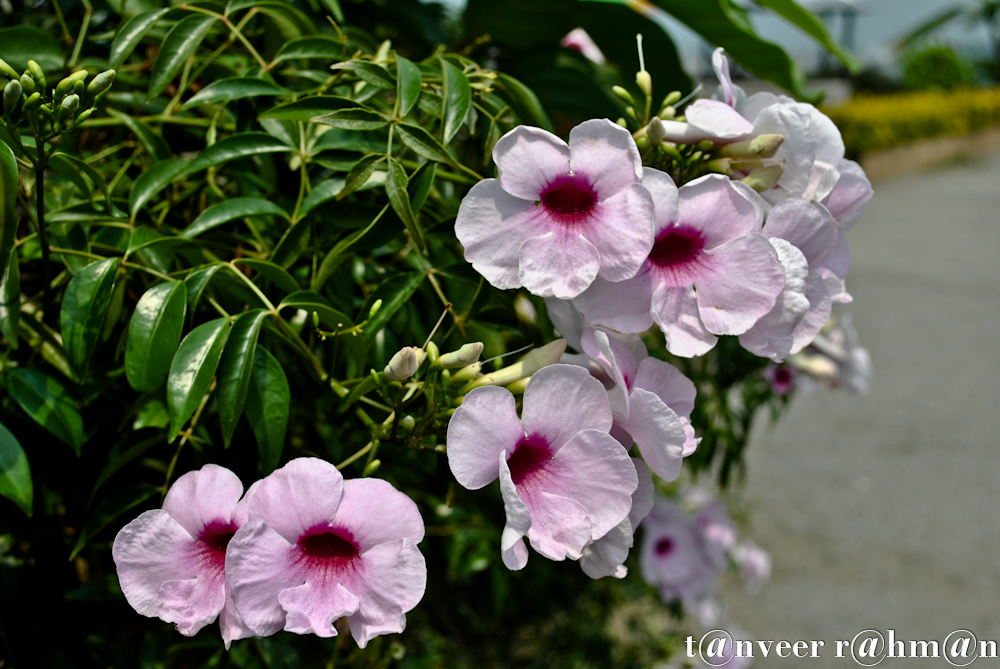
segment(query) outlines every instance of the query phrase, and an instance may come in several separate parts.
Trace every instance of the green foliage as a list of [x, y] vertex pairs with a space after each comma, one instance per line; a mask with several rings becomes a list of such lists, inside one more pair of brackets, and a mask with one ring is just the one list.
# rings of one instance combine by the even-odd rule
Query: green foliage
[[905, 87], [912, 90], [941, 90], [948, 91], [968, 85], [972, 80], [973, 74], [972, 67], [959, 56], [952, 47], [945, 45], [932, 45], [905, 54], [902, 58], [902, 76]]

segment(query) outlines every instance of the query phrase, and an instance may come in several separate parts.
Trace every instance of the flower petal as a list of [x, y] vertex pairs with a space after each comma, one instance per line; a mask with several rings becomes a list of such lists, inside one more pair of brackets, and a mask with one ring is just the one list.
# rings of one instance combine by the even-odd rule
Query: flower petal
[[226, 600], [222, 610], [219, 615], [219, 620], [221, 633], [225, 646], [228, 651], [232, 642], [234, 640], [254, 637], [254, 632], [244, 622], [235, 605], [230, 587], [227, 582], [225, 589]]
[[761, 229], [762, 222], [760, 212], [742, 191], [733, 186], [730, 179], [722, 175], [709, 174], [691, 182], [678, 189], [678, 226], [697, 230], [704, 241], [705, 249], [710, 250], [737, 238]]
[[663, 361], [651, 357], [641, 360], [633, 387], [641, 388], [654, 394], [681, 417], [689, 417], [693, 409], [696, 396], [696, 390], [693, 382], [675, 367]]
[[873, 192], [871, 184], [862, 168], [855, 161], [843, 160], [837, 166], [840, 177], [833, 190], [823, 202], [838, 223], [842, 230], [848, 230], [860, 217], [863, 206], [872, 198]]
[[628, 391], [637, 371], [638, 365], [633, 355], [623, 344], [612, 338], [605, 332], [590, 329], [585, 332], [582, 340], [585, 352], [599, 363], [614, 382], [614, 386], [607, 391], [613, 414], [628, 417]]
[[605, 535], [593, 541], [584, 547], [579, 562], [581, 567], [585, 574], [594, 579], [612, 576], [623, 577], [627, 572], [622, 573], [622, 576], [618, 576], [633, 544], [633, 531], [627, 517]]
[[783, 163], [784, 169], [778, 183], [785, 195], [802, 196], [809, 186], [816, 154], [817, 143], [815, 138], [808, 130], [808, 120], [787, 105], [775, 104], [764, 108], [754, 121], [754, 134], [782, 134], [784, 140], [772, 159], [776, 164]]
[[493, 149], [493, 158], [499, 173], [499, 181], [505, 191], [516, 197], [534, 201], [539, 199], [542, 192], [549, 183], [559, 176], [566, 175], [570, 173], [570, 147], [555, 135], [542, 129], [522, 125], [515, 128], [499, 139]]
[[628, 516], [633, 533], [645, 517], [649, 514], [653, 507], [655, 489], [651, 474], [649, 469], [643, 460], [636, 458], [631, 458], [637, 474], [638, 482], [637, 488], [632, 494], [632, 505]]
[[454, 413], [448, 425], [447, 439], [448, 449], [447, 455], [450, 468], [457, 481], [464, 487], [471, 490], [482, 488], [498, 477], [497, 458], [500, 452], [511, 452], [526, 434], [517, 415], [515, 398], [509, 390], [495, 386], [484, 386], [470, 391], [462, 404]]
[[696, 280], [699, 313], [706, 329], [714, 334], [742, 334], [751, 328], [759, 318], [770, 311], [784, 286], [785, 278], [784, 270], [773, 248], [766, 238], [759, 234], [755, 233], [733, 240], [704, 254], [704, 263], [712, 274], [704, 280]]
[[[584, 291], [598, 275], [601, 265], [601, 257], [597, 248], [582, 234], [572, 234], [550, 232], [525, 240], [520, 246], [518, 254], [518, 282], [534, 294], [545, 297], [552, 296], [562, 299], [572, 299]], [[497, 288], [501, 286], [491, 281]], [[506, 288], [517, 286], [502, 286]], [[484, 273], [487, 279], [491, 278]]]
[[793, 333], [793, 343], [790, 353], [795, 354], [811, 343], [830, 319], [832, 308], [832, 301], [822, 276], [816, 271], [809, 273], [805, 295], [810, 304], [809, 310], [796, 327]]
[[684, 447], [687, 438], [682, 422], [675, 412], [654, 394], [640, 388], [634, 388], [630, 397], [630, 415], [628, 419], [619, 421], [621, 425], [634, 439], [648, 467], [661, 478], [669, 482], [679, 477]]
[[[558, 333], [566, 340], [568, 346], [578, 352], [582, 352], [581, 337], [583, 332], [588, 326], [584, 319], [583, 314], [574, 306], [573, 302], [552, 297], [545, 297], [545, 303], [549, 317]], [[599, 279], [594, 282], [598, 283]]]
[[675, 225], [678, 217], [678, 189], [670, 174], [646, 166], [643, 170], [643, 185], [651, 195], [654, 203], [655, 211], [653, 230], [654, 238], [666, 229]]
[[667, 350], [672, 354], [684, 357], [693, 357], [703, 355], [713, 348], [717, 342], [717, 338], [706, 329], [701, 320], [699, 313], [697, 296], [693, 287], [671, 287], [661, 284], [652, 295], [651, 309], [654, 320], [665, 336]]
[[427, 570], [424, 557], [414, 543], [407, 538], [398, 541], [382, 544], [361, 555], [361, 567], [345, 583], [348, 590], [359, 598], [360, 605], [355, 613], [348, 615], [348, 622], [352, 635], [360, 648], [364, 648], [371, 639], [382, 634], [401, 633], [405, 627], [405, 613], [413, 609], [421, 600], [426, 589]]
[[837, 239], [837, 224], [828, 210], [821, 204], [798, 198], [790, 198], [776, 205], [769, 214], [763, 232], [766, 237], [784, 239], [799, 249], [804, 255], [810, 266], [817, 266], [824, 261]]
[[[743, 92], [733, 84], [730, 72], [729, 64], [723, 48], [719, 47], [713, 52], [712, 59], [712, 66], [719, 81], [722, 94], [722, 101], [726, 104], [734, 108], [738, 108], [738, 90], [741, 94]], [[746, 97], [744, 93], [744, 101]]]
[[620, 281], [633, 277], [645, 261], [653, 247], [653, 231], [654, 205], [650, 194], [641, 184], [635, 183], [623, 189], [614, 196], [596, 205], [584, 234], [600, 253], [600, 267], [599, 276], [609, 281]]
[[735, 140], [752, 132], [755, 127], [727, 103], [708, 99], [700, 99], [685, 108], [685, 115], [688, 123], [721, 139], [730, 140]]
[[589, 322], [623, 332], [630, 333], [643, 332], [653, 325], [653, 318], [650, 311], [653, 292], [655, 288], [654, 277], [650, 272], [641, 271], [635, 278], [617, 282], [610, 282], [598, 277], [587, 290], [574, 299], [573, 303], [585, 316]]
[[602, 384], [591, 376], [585, 369], [576, 366], [556, 364], [548, 366], [534, 374], [524, 393], [522, 416], [525, 433], [529, 435], [537, 434], [545, 438], [554, 456], [561, 448], [581, 430], [595, 429], [606, 432], [610, 429], [613, 421], [607, 394]]
[[527, 564], [527, 552], [522, 539], [528, 532], [532, 523], [530, 511], [518, 494], [506, 461], [506, 452], [502, 452], [499, 457], [499, 469], [500, 487], [506, 515], [506, 523], [501, 536], [501, 552], [505, 566], [512, 570], [520, 570]]
[[214, 521], [229, 522], [243, 493], [243, 486], [239, 478], [231, 470], [212, 464], [207, 464], [199, 470], [188, 472], [177, 479], [170, 488], [161, 507], [193, 537], [197, 538], [207, 525]]
[[581, 557], [584, 546], [590, 541], [592, 533], [591, 526], [585, 508], [577, 501], [542, 491], [539, 495], [533, 498], [529, 507], [531, 511], [532, 523], [527, 534], [533, 548], [544, 556], [555, 561], [561, 561], [567, 558], [575, 560]]
[[289, 543], [294, 544], [313, 527], [328, 524], [334, 516], [341, 499], [343, 488], [343, 476], [332, 464], [320, 459], [302, 457], [293, 460], [264, 479], [248, 503], [247, 513], [249, 520], [263, 520]]
[[320, 637], [332, 637], [338, 634], [332, 623], [341, 617], [351, 615], [359, 610], [360, 600], [340, 583], [307, 581], [301, 585], [282, 590], [278, 595], [278, 603], [287, 612], [284, 630], [299, 634], [315, 634]]
[[332, 525], [348, 530], [359, 552], [363, 553], [379, 545], [407, 539], [416, 544], [424, 538], [424, 524], [417, 506], [410, 497], [399, 491], [388, 482], [377, 478], [350, 479], [344, 482], [343, 494]]
[[570, 158], [572, 172], [587, 178], [597, 193], [600, 201], [606, 200], [632, 184], [642, 180], [642, 167], [640, 154], [630, 132], [607, 119], [593, 119], [584, 122], [572, 129], [569, 136]]
[[495, 287], [505, 289], [520, 287], [518, 276], [519, 250], [524, 241], [531, 237], [543, 234], [549, 230], [544, 209], [535, 206], [534, 201], [515, 197], [504, 190], [498, 179], [486, 179], [473, 186], [461, 203], [455, 224], [455, 234], [463, 247], [466, 260]]
[[226, 588], [224, 576], [217, 578], [199, 576], [194, 578], [167, 581], [161, 586], [159, 594], [160, 602], [159, 618], [166, 622], [175, 623], [177, 631], [186, 636], [192, 636], [205, 626], [216, 620], [226, 603]]

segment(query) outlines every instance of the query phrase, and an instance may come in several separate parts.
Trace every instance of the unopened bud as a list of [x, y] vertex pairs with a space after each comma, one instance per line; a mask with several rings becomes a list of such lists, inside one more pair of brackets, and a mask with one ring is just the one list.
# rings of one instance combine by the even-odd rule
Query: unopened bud
[[400, 422], [400, 426], [407, 432], [411, 432], [415, 429], [416, 421], [412, 415], [407, 415], [402, 418]]
[[3, 100], [4, 113], [9, 113], [13, 111], [22, 94], [22, 88], [18, 80], [12, 80], [4, 87]]
[[530, 381], [531, 377], [526, 377], [528, 378], [521, 379], [510, 384], [504, 387], [509, 391], [516, 395], [524, 393]]
[[[450, 381], [454, 383], [463, 383], [475, 379], [480, 373], [482, 369], [482, 363], [477, 361], [459, 370], [450, 376]], [[446, 369], [442, 376], [443, 377], [448, 371]]]
[[731, 176], [733, 172], [732, 162], [733, 164], [732, 158], [717, 158], [706, 163], [705, 168], [711, 172], [722, 174], [727, 176]]
[[636, 114], [635, 109], [631, 106], [627, 106], [625, 110], [625, 115], [633, 120], [638, 120]]
[[695, 146], [697, 151], [705, 152], [709, 151], [714, 148], [715, 144], [710, 140], [706, 139], [698, 142]]
[[627, 129], [628, 125], [626, 119], [623, 117], [618, 118], [615, 123], [621, 127]]
[[[24, 73], [19, 79], [23, 92], [27, 95], [30, 95], [36, 92], [36, 87], [34, 79], [28, 73]], [[15, 79], [18, 79], [16, 76]]]
[[782, 175], [784, 164], [760, 168], [752, 171], [748, 176], [740, 181], [758, 192], [764, 192], [773, 189]]
[[439, 347], [433, 341], [429, 341], [425, 348], [429, 362], [432, 363], [436, 362], [440, 355]]
[[783, 142], [784, 138], [781, 134], [763, 134], [750, 141], [733, 143], [723, 147], [723, 154], [735, 158], [769, 158], [774, 156], [777, 150]]
[[636, 139], [636, 144], [640, 151], [642, 151], [648, 148], [652, 145], [650, 140], [648, 136], [641, 136]]
[[382, 383], [381, 377], [379, 375], [374, 369], [370, 369], [370, 376], [376, 388], [381, 387]]
[[73, 89], [73, 93], [79, 96], [83, 96], [85, 92], [85, 86], [83, 81], [75, 81]]
[[465, 367], [474, 363], [478, 360], [484, 348], [484, 344], [480, 342], [466, 344], [456, 351], [446, 353], [440, 356], [434, 366], [446, 369], [455, 369]]
[[673, 144], [666, 142], [662, 142], [659, 147], [663, 154], [675, 161], [679, 164], [683, 162], [683, 159], [680, 153]]
[[41, 104], [41, 97], [40, 93], [36, 92], [28, 97], [24, 105], [24, 110], [31, 110], [37, 107]]
[[661, 119], [666, 120], [673, 120], [676, 116], [676, 109], [672, 106], [667, 106], [662, 108], [658, 115]]
[[73, 125], [77, 125], [81, 124], [85, 121], [91, 116], [94, 111], [94, 107], [83, 111], [78, 115]]
[[654, 116], [647, 126], [647, 135], [653, 145], [657, 145], [661, 143], [665, 136], [665, 129], [661, 121], [658, 117]]
[[[73, 90], [74, 86], [78, 79], [78, 78], [73, 75], [69, 75], [61, 80], [57, 85], [54, 93], [55, 97], [61, 97], [70, 94]], [[84, 75], [86, 75], [86, 71], [82, 71]]]
[[369, 310], [368, 319], [373, 319], [380, 310], [382, 306], [382, 299], [377, 299], [372, 305]]
[[405, 380], [413, 376], [416, 372], [426, 356], [425, 351], [413, 346], [403, 348], [393, 356], [384, 371], [386, 378], [393, 380]]
[[109, 89], [115, 78], [116, 71], [112, 69], [97, 74], [87, 87], [87, 93], [92, 99]]
[[17, 79], [18, 75], [16, 71], [7, 63], [0, 58], [0, 70], [3, 74], [12, 79]]
[[625, 103], [634, 107], [635, 106], [635, 102], [633, 98], [629, 92], [625, 88], [616, 85], [612, 87], [612, 90], [615, 95]]
[[652, 83], [650, 74], [645, 70], [640, 70], [636, 76], [636, 83], [648, 98], [652, 93]]
[[681, 92], [677, 91], [672, 91], [665, 97], [661, 105], [661, 108], [671, 107], [672, 106], [681, 100], [682, 96]]
[[381, 463], [380, 459], [375, 459], [367, 464], [362, 473], [362, 477], [366, 477], [372, 474], [380, 467]]
[[61, 103], [59, 111], [59, 115], [61, 119], [72, 117], [79, 108], [80, 99], [78, 95], [73, 94], [66, 97]]
[[468, 384], [459, 393], [464, 394], [477, 387], [488, 385], [506, 385], [530, 376], [539, 370], [558, 361], [566, 350], [566, 339], [558, 339], [530, 352], [518, 361], [502, 369], [478, 378]]
[[28, 60], [28, 68], [38, 87], [44, 91], [47, 87], [47, 83], [44, 71], [38, 63], [33, 60]]

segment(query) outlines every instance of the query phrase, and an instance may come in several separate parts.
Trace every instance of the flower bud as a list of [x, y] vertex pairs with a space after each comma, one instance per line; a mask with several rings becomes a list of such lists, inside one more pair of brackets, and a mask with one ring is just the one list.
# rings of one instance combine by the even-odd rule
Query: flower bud
[[665, 97], [661, 105], [661, 108], [664, 108], [672, 106], [681, 100], [682, 96], [682, 93], [678, 91], [672, 91]]
[[445, 369], [453, 369], [465, 367], [474, 363], [478, 360], [484, 348], [484, 344], [480, 342], [464, 344], [459, 350], [447, 353], [440, 356], [434, 366]]
[[362, 477], [366, 477], [372, 474], [380, 467], [381, 463], [380, 459], [375, 459], [367, 464], [362, 473]]
[[[71, 75], [62, 79], [55, 88], [54, 97], [62, 97], [71, 93], [77, 80], [77, 78]], [[86, 71], [83, 71], [85, 76]]]
[[615, 123], [621, 127], [627, 129], [628, 125], [626, 120], [624, 117], [620, 117]]
[[653, 145], [657, 145], [661, 143], [665, 136], [665, 130], [661, 121], [658, 117], [654, 116], [647, 126], [647, 135]]
[[439, 347], [433, 341], [429, 341], [425, 348], [430, 363], [436, 362], [440, 355]]
[[625, 110], [625, 115], [633, 120], [638, 120], [636, 114], [635, 109], [631, 106], [627, 106]]
[[77, 95], [82, 97], [85, 92], [85, 86], [83, 81], [75, 81], [73, 89], [73, 93]]
[[116, 71], [112, 69], [97, 74], [87, 87], [87, 93], [90, 98], [95, 98], [102, 93], [109, 89], [115, 78]]
[[36, 92], [28, 97], [24, 105], [24, 110], [28, 111], [40, 106], [41, 102], [41, 97], [40, 93]]
[[625, 103], [634, 107], [635, 106], [635, 102], [633, 98], [629, 92], [625, 88], [616, 85], [612, 87], [612, 90], [615, 95]]
[[530, 376], [539, 370], [558, 361], [566, 350], [566, 339], [558, 339], [530, 352], [518, 361], [509, 366], [492, 373], [480, 377], [472, 381], [461, 390], [459, 394], [465, 394], [477, 387], [488, 385], [507, 385], [516, 381]]
[[636, 76], [636, 83], [648, 98], [652, 93], [652, 83], [650, 74], [645, 70], [640, 70]]
[[[31, 95], [36, 92], [36, 87], [34, 79], [28, 73], [24, 73], [19, 79], [23, 91], [27, 95]], [[16, 76], [15, 79], [18, 79]]]
[[382, 304], [382, 299], [377, 299], [370, 308], [368, 316], [369, 320], [375, 317], [381, 308]]
[[22, 94], [22, 88], [20, 84], [17, 80], [11, 80], [4, 89], [3, 98], [4, 113], [11, 113], [20, 99]]
[[40, 65], [35, 60], [28, 60], [28, 68], [38, 87], [44, 90], [47, 89], [47, 83], [44, 72]]
[[393, 356], [384, 371], [386, 378], [393, 380], [406, 380], [414, 375], [425, 358], [426, 354], [423, 350], [412, 346], [403, 348]]
[[12, 79], [17, 79], [18, 75], [16, 71], [7, 63], [0, 58], [0, 71], [8, 77]]
[[672, 106], [666, 106], [660, 110], [658, 116], [663, 120], [673, 120], [676, 116], [676, 109]]
[[732, 159], [724, 157], [725, 158], [717, 158], [706, 163], [705, 168], [711, 172], [722, 174], [727, 176], [731, 176], [733, 172]]
[[758, 192], [763, 192], [773, 189], [783, 172], [783, 164], [755, 169], [748, 176], [740, 181], [749, 186]]
[[382, 383], [381, 377], [379, 375], [374, 369], [370, 369], [370, 377], [372, 380], [375, 387], [377, 388], [381, 387]]
[[769, 158], [774, 156], [777, 150], [783, 142], [784, 138], [781, 134], [763, 134], [751, 141], [739, 142], [727, 145], [722, 150], [724, 155], [736, 158]]
[[407, 432], [411, 432], [415, 429], [416, 421], [412, 415], [405, 415], [400, 422], [400, 426]]
[[463, 368], [451, 375], [450, 380], [456, 384], [466, 382], [475, 379], [481, 371], [482, 367], [482, 363], [477, 361]]
[[516, 395], [524, 393], [531, 378], [532, 377], [528, 377], [516, 381], [504, 387], [511, 392]]
[[698, 142], [695, 146], [696, 150], [702, 152], [708, 152], [716, 146], [711, 140], [705, 139]]
[[79, 108], [80, 100], [79, 95], [73, 94], [66, 97], [62, 102], [60, 106], [59, 113], [60, 118], [63, 119], [73, 116]]
[[77, 125], [81, 124], [85, 121], [91, 116], [94, 111], [94, 107], [83, 111], [78, 115], [73, 125]]

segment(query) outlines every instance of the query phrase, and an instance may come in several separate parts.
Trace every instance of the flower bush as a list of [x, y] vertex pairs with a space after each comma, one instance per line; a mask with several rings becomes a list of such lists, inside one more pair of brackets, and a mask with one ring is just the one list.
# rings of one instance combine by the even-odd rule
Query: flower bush
[[[19, 667], [26, 655], [46, 666], [645, 666], [670, 657], [683, 627], [712, 619], [715, 576], [731, 568], [756, 586], [770, 573], [768, 554], [738, 535], [722, 503], [685, 492], [698, 477], [727, 487], [742, 468], [752, 418], [765, 405], [778, 413], [793, 390], [813, 378], [863, 391], [871, 368], [848, 323], [827, 323], [833, 302], [846, 302], [850, 253], [845, 234], [872, 192], [829, 119], [808, 103], [767, 94], [748, 97], [731, 82], [724, 49], [714, 55], [721, 85], [715, 99], [694, 101], [665, 85], [684, 79], [646, 5], [570, 2], [530, 36], [497, 24], [492, 43], [474, 31], [453, 51], [438, 8], [400, 1], [381, 3], [229, 1], [130, 9], [117, 5], [54, 16], [25, 9], [23, 25], [0, 29], [0, 69], [6, 77], [0, 138], [0, 385], [0, 490], [6, 650]], [[801, 95], [799, 75], [785, 54], [747, 30], [738, 7], [692, 15], [681, 2], [661, 6], [740, 54], [745, 66]], [[632, 639], [610, 632], [637, 604], [673, 621], [663, 634]], [[467, 31], [504, 5], [528, 28], [523, 2], [476, 2], [465, 10]], [[75, 622], [58, 643], [37, 622], [55, 613]], [[585, 77], [588, 96], [566, 104], [566, 69]], [[538, 39], [557, 53], [530, 68], [522, 51]], [[631, 38], [640, 30], [648, 36], [635, 78]], [[628, 58], [601, 24], [630, 32]], [[794, 22], [811, 18], [792, 2], [778, 10]]]

